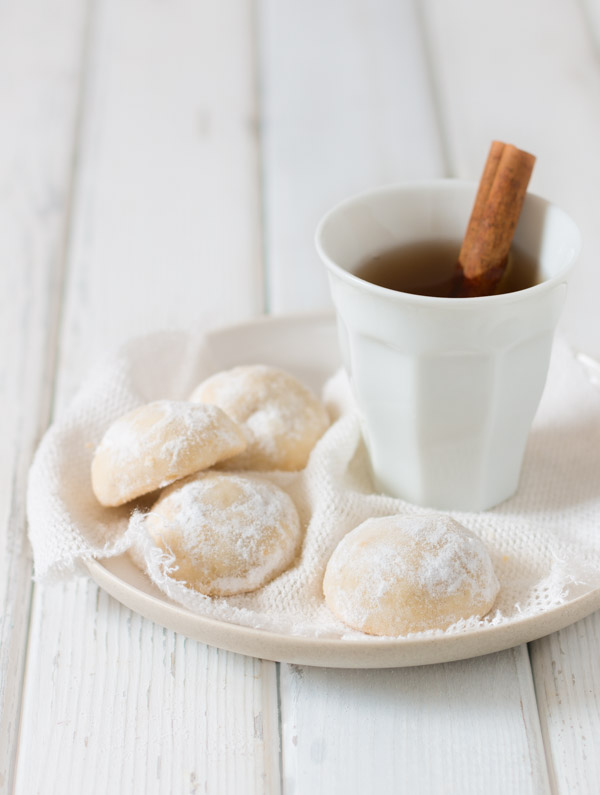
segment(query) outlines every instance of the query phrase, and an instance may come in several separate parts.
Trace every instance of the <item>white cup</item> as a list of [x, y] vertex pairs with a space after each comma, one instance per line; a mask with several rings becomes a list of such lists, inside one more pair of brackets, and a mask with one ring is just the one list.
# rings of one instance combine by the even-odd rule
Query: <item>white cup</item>
[[377, 188], [340, 203], [323, 218], [316, 232], [317, 249], [327, 268], [337, 316], [341, 351], [359, 411], [376, 487], [381, 491], [418, 504], [440, 509], [474, 511], [490, 508], [516, 492], [528, 432], [544, 388], [554, 332], [566, 296], [567, 276], [580, 250], [580, 233], [572, 220], [564, 212], [538, 196], [527, 194], [515, 236], [515, 244], [539, 261], [540, 283], [513, 293], [473, 298], [444, 298], [415, 295], [380, 287], [358, 278], [352, 271], [369, 257], [399, 245], [422, 241], [455, 239], [458, 245], [464, 234], [478, 185], [451, 179]]

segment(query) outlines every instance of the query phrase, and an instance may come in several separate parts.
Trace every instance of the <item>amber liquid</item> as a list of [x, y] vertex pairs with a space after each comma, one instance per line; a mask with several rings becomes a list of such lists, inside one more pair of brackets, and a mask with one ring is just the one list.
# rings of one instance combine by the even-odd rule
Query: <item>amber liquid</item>
[[[453, 297], [456, 292], [458, 270], [457, 263], [461, 242], [444, 240], [413, 243], [392, 248], [364, 260], [353, 270], [354, 274], [364, 280], [386, 288], [402, 292], [428, 296]], [[513, 245], [510, 253], [505, 273], [495, 291], [496, 294], [512, 292], [528, 288], [539, 282], [538, 261]]]

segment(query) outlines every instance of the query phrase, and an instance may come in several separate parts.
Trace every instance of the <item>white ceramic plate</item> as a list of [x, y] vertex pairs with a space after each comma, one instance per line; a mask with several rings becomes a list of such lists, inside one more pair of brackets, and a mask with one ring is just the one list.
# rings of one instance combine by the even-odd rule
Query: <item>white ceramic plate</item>
[[[482, 655], [530, 641], [560, 629], [584, 617], [600, 607], [600, 588], [537, 616], [503, 625], [487, 627], [456, 635], [393, 640], [385, 639], [350, 640], [309, 638], [254, 629], [201, 616], [169, 600], [132, 564], [126, 555], [100, 562], [95, 561], [88, 564], [91, 576], [106, 591], [126, 606], [161, 625], [195, 639], [224, 649], [267, 659], [308, 665], [357, 668], [399, 667], [444, 662]], [[213, 332], [210, 341], [217, 365], [224, 369], [238, 364], [262, 362], [288, 369], [316, 390], [339, 365], [336, 331], [333, 316], [328, 314], [262, 319]]]

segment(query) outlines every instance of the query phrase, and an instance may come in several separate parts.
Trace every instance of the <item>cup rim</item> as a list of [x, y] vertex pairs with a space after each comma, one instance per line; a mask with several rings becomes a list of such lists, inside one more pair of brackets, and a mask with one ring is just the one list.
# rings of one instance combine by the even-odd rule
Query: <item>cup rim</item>
[[574, 236], [574, 250], [568, 263], [554, 276], [530, 287], [512, 292], [485, 296], [463, 297], [451, 297], [427, 296], [399, 291], [371, 283], [357, 276], [334, 262], [326, 252], [322, 239], [324, 230], [332, 218], [347, 207], [371, 197], [387, 193], [407, 193], [412, 191], [447, 190], [472, 188], [474, 198], [478, 183], [474, 181], [454, 178], [440, 178], [387, 184], [356, 193], [335, 204], [320, 220], [315, 231], [315, 244], [319, 255], [329, 271], [347, 283], [357, 288], [391, 300], [418, 305], [453, 307], [480, 306], [485, 303], [504, 304], [519, 302], [551, 289], [558, 284], [565, 282], [581, 251], [581, 233], [574, 221], [564, 210], [538, 194], [527, 192], [526, 197], [527, 201], [551, 207], [563, 215], [571, 225]]

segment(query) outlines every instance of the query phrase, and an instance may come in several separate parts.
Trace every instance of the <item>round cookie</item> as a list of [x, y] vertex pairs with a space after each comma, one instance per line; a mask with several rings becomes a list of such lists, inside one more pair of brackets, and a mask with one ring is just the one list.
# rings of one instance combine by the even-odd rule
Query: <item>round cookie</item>
[[178, 479], [208, 467], [245, 449], [246, 443], [242, 430], [216, 406], [165, 400], [159, 400], [137, 408], [117, 420], [109, 427], [95, 452], [91, 467], [92, 488], [99, 502], [106, 506], [117, 506], [169, 484]]
[[241, 366], [215, 374], [199, 385], [191, 396], [190, 400], [217, 405], [244, 428], [248, 443], [246, 451], [227, 463], [228, 468], [263, 470], [298, 470], [305, 467], [311, 450], [329, 425], [329, 418], [323, 405], [312, 392], [294, 377], [279, 369], [263, 365]]
[[174, 555], [174, 569], [169, 575], [208, 596], [226, 596], [255, 590], [285, 570], [296, 556], [300, 538], [300, 520], [291, 498], [280, 488], [263, 479], [211, 471], [187, 479], [168, 488], [159, 499], [145, 519], [145, 525], [156, 545]]
[[488, 613], [496, 598], [499, 586], [489, 555], [483, 543], [470, 531], [448, 516], [431, 515], [422, 517], [390, 516], [367, 520], [344, 537], [335, 550], [327, 565], [323, 586], [326, 602], [330, 610], [347, 625], [368, 634], [394, 636], [434, 629], [444, 629], [459, 620]]

